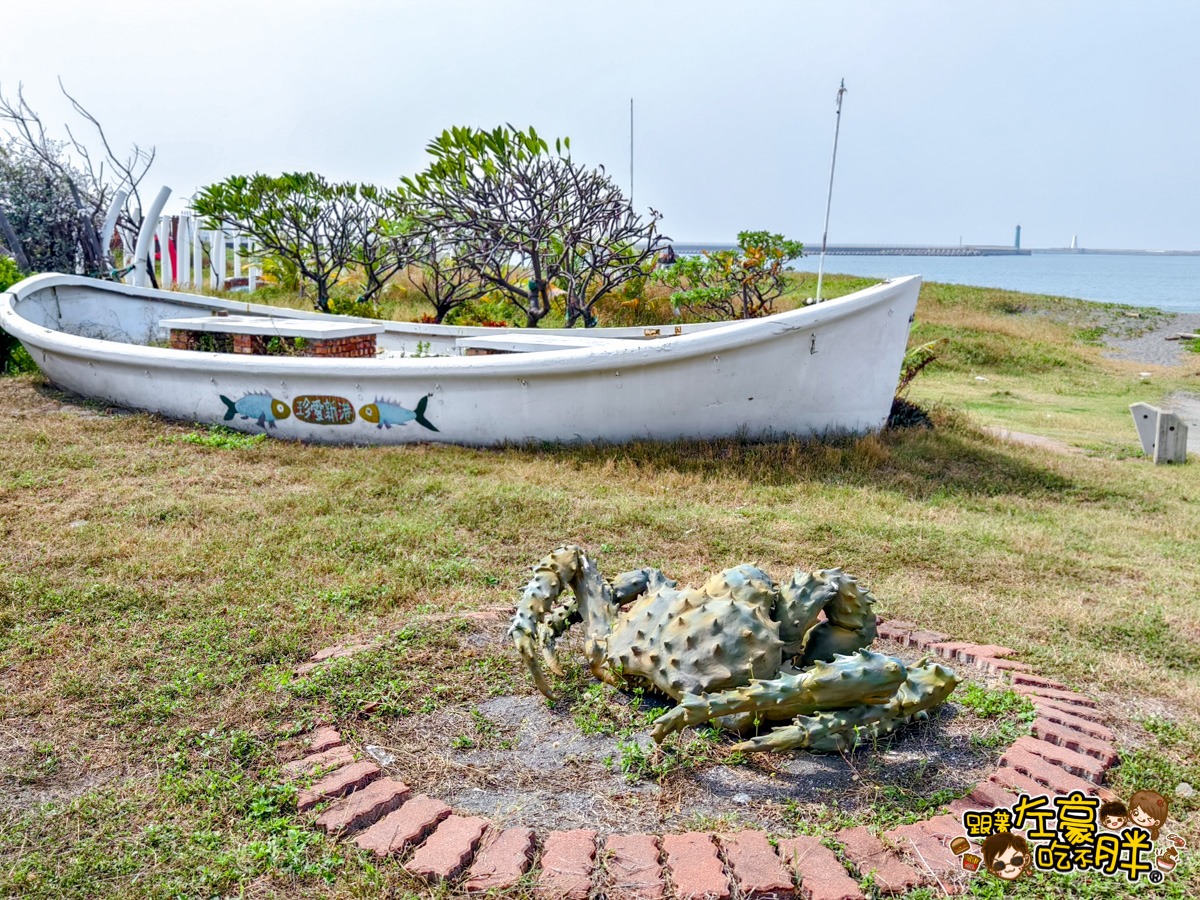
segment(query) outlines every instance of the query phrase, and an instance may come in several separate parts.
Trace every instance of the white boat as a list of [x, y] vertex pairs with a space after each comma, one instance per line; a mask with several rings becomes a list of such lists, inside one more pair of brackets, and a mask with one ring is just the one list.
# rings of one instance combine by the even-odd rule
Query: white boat
[[[303, 441], [362, 444], [437, 441], [478, 446], [539, 441], [611, 441], [861, 433], [882, 428], [888, 417], [921, 284], [918, 276], [896, 279], [835, 300], [759, 319], [653, 328], [509, 329], [446, 326], [349, 318], [47, 273], [26, 279], [0, 295], [0, 326], [19, 340], [54, 386], [79, 395], [174, 418]], [[265, 331], [273, 325], [353, 323], [376, 327], [377, 356], [369, 358], [314, 358], [169, 349], [163, 320], [209, 315], [262, 316]]]

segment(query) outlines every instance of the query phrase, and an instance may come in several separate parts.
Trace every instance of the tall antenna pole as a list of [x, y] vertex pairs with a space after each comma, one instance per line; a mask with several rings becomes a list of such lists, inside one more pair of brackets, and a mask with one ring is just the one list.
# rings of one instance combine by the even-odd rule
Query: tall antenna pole
[[630, 103], [630, 206], [633, 207], [634, 187], [634, 100], [631, 96]]
[[817, 303], [821, 302], [821, 294], [823, 279], [823, 267], [827, 246], [828, 226], [829, 222], [838, 139], [840, 128], [840, 120], [843, 96], [847, 92], [842, 78], [836, 98], [837, 108], [834, 140], [830, 175], [821, 252], [819, 263], [818, 278], [815, 301]]

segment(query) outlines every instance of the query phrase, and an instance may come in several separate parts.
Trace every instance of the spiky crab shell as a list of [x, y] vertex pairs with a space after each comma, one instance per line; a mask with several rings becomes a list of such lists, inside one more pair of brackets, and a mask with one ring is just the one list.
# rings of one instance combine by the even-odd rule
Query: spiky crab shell
[[714, 575], [701, 589], [678, 590], [665, 584], [635, 600], [618, 618], [607, 641], [606, 654], [610, 666], [624, 678], [643, 681], [675, 699], [747, 685], [753, 679], [773, 678], [782, 663], [783, 642], [779, 639], [779, 624], [771, 618], [776, 595], [774, 584], [766, 574], [748, 565]]

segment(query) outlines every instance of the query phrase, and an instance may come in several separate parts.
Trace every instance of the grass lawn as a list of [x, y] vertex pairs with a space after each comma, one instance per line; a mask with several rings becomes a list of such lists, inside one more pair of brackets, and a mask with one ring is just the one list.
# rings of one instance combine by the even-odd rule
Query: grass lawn
[[[58, 395], [35, 376], [0, 378], [0, 897], [432, 896], [392, 864], [380, 865], [307, 829], [277, 771], [295, 735], [327, 716], [350, 738], [433, 706], [469, 709], [491, 695], [534, 691], [510, 646], [492, 642], [461, 654], [455, 635], [469, 625], [446, 615], [512, 603], [531, 563], [563, 541], [595, 551], [606, 574], [651, 564], [691, 584], [724, 567], [753, 561], [780, 577], [794, 567], [844, 567], [872, 588], [882, 612], [969, 640], [1013, 646], [1043, 674], [1099, 696], [1121, 737], [1122, 764], [1110, 777], [1123, 797], [1144, 786], [1169, 795], [1178, 830], [1197, 847], [1200, 803], [1172, 795], [1179, 781], [1200, 781], [1200, 478], [1196, 464], [1157, 468], [1141, 457], [1127, 406], [1180, 390], [1200, 390], [1200, 358], [1174, 371], [1106, 360], [1093, 342], [1101, 330], [1144, 326], [1108, 307], [991, 290], [928, 284], [923, 290], [914, 342], [946, 338], [939, 361], [919, 377], [909, 396], [931, 407], [939, 427], [838, 442], [713, 443], [490, 450], [434, 446], [339, 448], [237, 439], [144, 415], [119, 415]], [[1022, 880], [1007, 896], [1198, 896], [1200, 867], [1187, 860], [1158, 888], [1097, 877]], [[290, 673], [310, 653], [350, 635], [387, 635], [381, 650], [302, 679]], [[980, 432], [982, 424], [1040, 433], [1086, 449], [1073, 456], [1001, 442]], [[978, 896], [1001, 896], [997, 882], [979, 879], [972, 888]], [[858, 288], [859, 280], [832, 278], [840, 293]]]

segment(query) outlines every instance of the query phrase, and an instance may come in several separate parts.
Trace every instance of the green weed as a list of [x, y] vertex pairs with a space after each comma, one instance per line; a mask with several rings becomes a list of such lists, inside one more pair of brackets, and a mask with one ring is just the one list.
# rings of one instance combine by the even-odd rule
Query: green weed
[[223, 449], [245, 449], [257, 447], [267, 438], [264, 434], [249, 435], [220, 426], [211, 426], [205, 430], [181, 435], [168, 435], [162, 440], [172, 443], [189, 443], [212, 448]]

